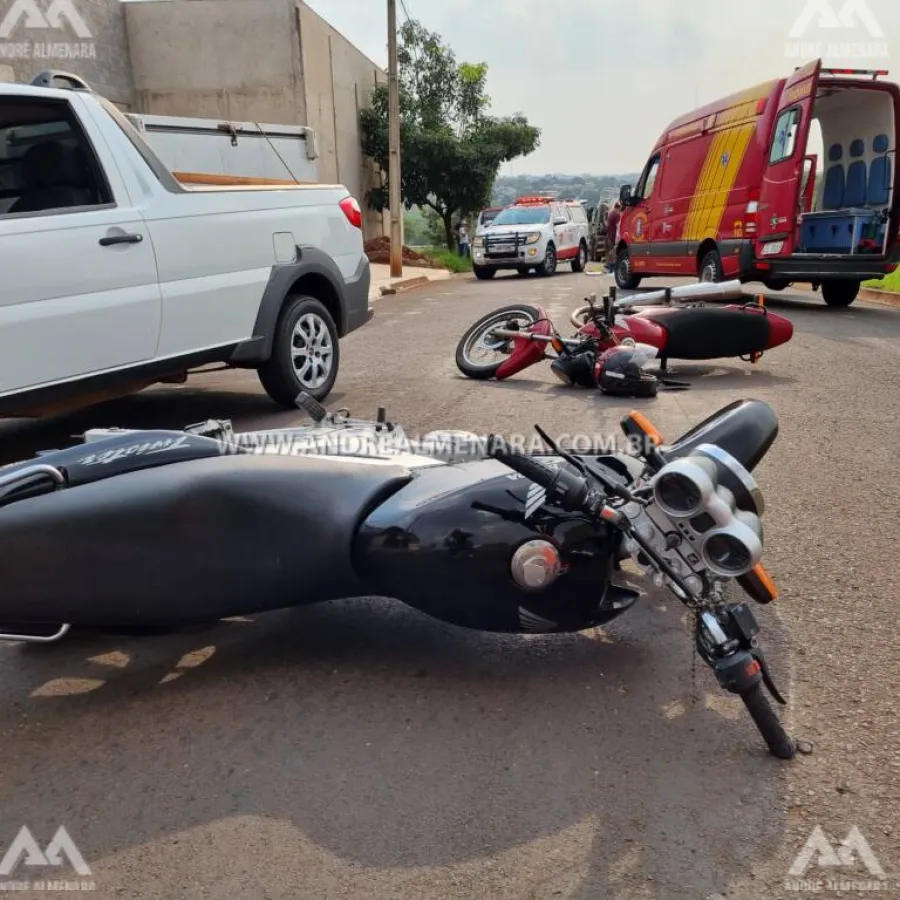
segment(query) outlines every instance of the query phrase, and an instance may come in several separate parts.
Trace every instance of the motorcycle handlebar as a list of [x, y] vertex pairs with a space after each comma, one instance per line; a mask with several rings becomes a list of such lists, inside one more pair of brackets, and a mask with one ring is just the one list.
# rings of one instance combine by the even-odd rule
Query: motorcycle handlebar
[[508, 446], [502, 438], [492, 435], [488, 442], [488, 455], [542, 487], [546, 490], [547, 499], [570, 512], [586, 512], [594, 516], [604, 507], [605, 497], [603, 493], [592, 487], [587, 479], [567, 464], [555, 470], [540, 463], [530, 456], [519, 452]]
[[511, 469], [543, 487], [549, 494], [555, 486], [558, 473], [528, 456], [519, 452], [508, 446], [502, 438], [492, 435], [488, 439], [488, 455], [501, 462]]

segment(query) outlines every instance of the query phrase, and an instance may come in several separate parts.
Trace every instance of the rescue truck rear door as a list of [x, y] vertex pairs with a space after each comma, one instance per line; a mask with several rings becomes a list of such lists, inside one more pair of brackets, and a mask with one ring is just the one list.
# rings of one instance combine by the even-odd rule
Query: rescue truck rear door
[[786, 81], [780, 98], [759, 196], [757, 257], [784, 257], [792, 253], [797, 235], [802, 202], [801, 191], [807, 144], [822, 64], [820, 59], [798, 70]]

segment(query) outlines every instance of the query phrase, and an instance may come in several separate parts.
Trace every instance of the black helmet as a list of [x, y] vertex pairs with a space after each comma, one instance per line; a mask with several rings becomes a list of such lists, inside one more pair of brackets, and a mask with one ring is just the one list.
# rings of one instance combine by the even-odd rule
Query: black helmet
[[554, 360], [551, 365], [551, 370], [562, 383], [568, 386], [576, 386], [591, 388], [597, 388], [597, 383], [595, 373], [595, 369], [597, 362], [597, 354], [592, 350], [588, 350], [573, 355], [561, 356]]
[[597, 361], [595, 368], [596, 381], [601, 391], [614, 396], [648, 398], [657, 396], [659, 384], [658, 379], [653, 375], [643, 371], [642, 367], [649, 357], [646, 352], [641, 352], [636, 346], [618, 346], [606, 351]]

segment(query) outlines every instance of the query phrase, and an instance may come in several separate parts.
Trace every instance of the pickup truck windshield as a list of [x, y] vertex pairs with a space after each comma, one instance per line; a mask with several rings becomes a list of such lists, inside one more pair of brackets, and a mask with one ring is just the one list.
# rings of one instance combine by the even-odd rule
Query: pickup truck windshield
[[492, 226], [515, 225], [540, 225], [547, 224], [550, 220], [550, 212], [549, 207], [513, 207], [502, 210], [491, 223]]

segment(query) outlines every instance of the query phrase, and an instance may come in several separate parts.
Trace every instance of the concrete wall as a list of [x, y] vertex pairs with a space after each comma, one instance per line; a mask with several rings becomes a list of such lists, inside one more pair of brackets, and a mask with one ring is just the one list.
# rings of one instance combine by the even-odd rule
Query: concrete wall
[[380, 183], [376, 168], [363, 156], [360, 145], [359, 110], [368, 106], [369, 96], [376, 84], [387, 80], [387, 74], [361, 53], [345, 38], [305, 4], [298, 2], [299, 38], [302, 57], [307, 116], [307, 124], [317, 132], [320, 157], [318, 163], [320, 180], [345, 184], [358, 200], [365, 211], [365, 231], [367, 238], [389, 233], [389, 218], [366, 208], [365, 196], [370, 189]]
[[138, 111], [162, 115], [209, 117], [287, 124], [304, 124], [305, 114], [299, 46], [289, 37], [296, 31], [296, 13], [288, 0], [161, 0], [126, 4], [126, 18]]
[[[357, 111], [366, 104], [372, 87], [387, 75], [303, 3], [292, 0], [151, 0], [126, 4], [127, 31], [131, 54], [137, 111], [154, 114], [210, 117], [271, 123], [307, 125], [315, 130], [320, 157], [316, 162], [320, 181], [344, 183], [365, 209], [365, 195], [379, 177], [361, 154]], [[367, 238], [386, 233], [387, 218], [368, 210], [364, 229]]]
[[[123, 4], [116, 0], [73, 0], [74, 6], [90, 34], [77, 34], [63, 12], [61, 28], [28, 28], [25, 16], [21, 17], [9, 37], [0, 41], [0, 80], [26, 82], [43, 69], [55, 69], [72, 72], [87, 81], [92, 88], [123, 108], [131, 108], [134, 102], [133, 87]], [[0, 21], [12, 7], [12, 0], [0, 0]], [[47, 0], [35, 0], [39, 10], [45, 13], [49, 7]]]

